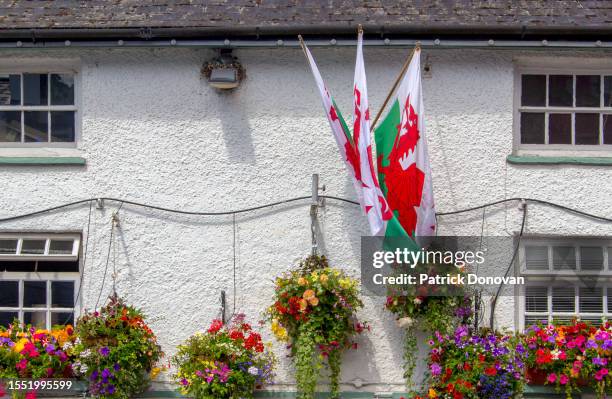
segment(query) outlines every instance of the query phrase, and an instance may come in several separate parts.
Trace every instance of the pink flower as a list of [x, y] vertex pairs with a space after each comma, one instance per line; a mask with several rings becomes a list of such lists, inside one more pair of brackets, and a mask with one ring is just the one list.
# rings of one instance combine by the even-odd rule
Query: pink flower
[[15, 365], [15, 368], [20, 371], [25, 371], [27, 367], [28, 362], [27, 359], [23, 358]]
[[555, 383], [557, 380], [557, 375], [554, 373], [552, 373], [547, 376], [547, 381], [550, 383]]
[[559, 378], [559, 383], [562, 385], [566, 385], [568, 383], [569, 379], [565, 374], [561, 374]]
[[30, 391], [26, 393], [25, 398], [26, 399], [36, 399], [36, 392], [34, 391]]
[[607, 375], [609, 374], [608, 369], [604, 368], [605, 369], [598, 370], [594, 376], [596, 380], [600, 381]]

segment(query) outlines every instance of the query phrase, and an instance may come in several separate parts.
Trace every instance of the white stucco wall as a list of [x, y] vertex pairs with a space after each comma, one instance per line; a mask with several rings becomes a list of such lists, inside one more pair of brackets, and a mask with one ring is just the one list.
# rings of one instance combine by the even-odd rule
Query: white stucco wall
[[[13, 215], [88, 197], [116, 197], [187, 210], [230, 210], [310, 194], [310, 175], [318, 173], [329, 194], [353, 199], [353, 189], [332, 138], [311, 76], [300, 50], [239, 50], [235, 52], [246, 68], [248, 78], [232, 93], [216, 93], [200, 76], [200, 66], [214, 54], [207, 50], [121, 50], [46, 52], [43, 57], [80, 58], [82, 136], [78, 146], [87, 160], [87, 166], [0, 166], [0, 216]], [[544, 199], [602, 214], [610, 214], [612, 168], [606, 167], [572, 166], [516, 166], [505, 163], [512, 150], [513, 61], [519, 54], [511, 51], [425, 50], [433, 66], [432, 77], [424, 80], [427, 131], [438, 211], [450, 211], [508, 197], [530, 197]], [[232, 217], [192, 217], [145, 210], [125, 205], [119, 213], [120, 225], [114, 246], [118, 292], [150, 315], [150, 322], [167, 354], [191, 333], [203, 329], [218, 315], [220, 290], [226, 290], [232, 304]], [[273, 279], [310, 251], [310, 221], [308, 201], [237, 216], [237, 309], [256, 321], [272, 300]], [[372, 323], [372, 333], [362, 339], [361, 350], [346, 354], [342, 380], [348, 383], [359, 379], [368, 384], [361, 389], [399, 391], [403, 386], [401, 332], [383, 306], [383, 299], [366, 298], [362, 317]], [[367, 233], [366, 223], [356, 206], [329, 201], [320, 213], [322, 249], [334, 265], [359, 273], [360, 236]], [[104, 210], [94, 209], [83, 287], [83, 307], [93, 308], [100, 292], [110, 232], [110, 217], [118, 204], [108, 204]], [[535, 205], [530, 208], [525, 232], [547, 234], [611, 235], [612, 226]], [[354, 49], [314, 49], [314, 55], [333, 95], [346, 115], [350, 115]], [[367, 48], [365, 52], [372, 116], [376, 112], [409, 50]], [[23, 230], [85, 231], [88, 207], [79, 207], [0, 226], [0, 231]], [[520, 229], [520, 212], [515, 205], [493, 207], [487, 214], [485, 232], [489, 235], [512, 235]], [[440, 234], [480, 235], [481, 212], [440, 218]], [[275, 346], [281, 362], [277, 389], [291, 389], [292, 371], [282, 345]], [[503, 296], [498, 306], [498, 325], [515, 325], [514, 302]], [[4, 52], [0, 63], [42, 56], [36, 53]], [[111, 292], [109, 277], [101, 297]]]

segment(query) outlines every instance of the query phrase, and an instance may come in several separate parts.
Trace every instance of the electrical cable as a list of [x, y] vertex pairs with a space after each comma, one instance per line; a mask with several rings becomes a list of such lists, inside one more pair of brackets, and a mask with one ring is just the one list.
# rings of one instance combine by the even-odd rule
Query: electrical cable
[[[520, 231], [518, 236], [516, 245], [513, 252], [511, 259], [504, 275], [504, 278], [506, 278], [511, 270], [517, 255], [519, 251], [521, 239], [523, 235], [526, 220], [527, 210], [527, 205], [525, 202], [523, 209], [522, 221]], [[504, 285], [502, 281], [499, 286], [495, 295], [492, 299], [491, 303], [490, 320], [490, 329], [493, 330], [494, 326], [495, 310], [498, 298]]]
[[[0, 218], [0, 223], [17, 220], [50, 212], [61, 209], [78, 205], [92, 201], [99, 200], [124, 203], [128, 205], [151, 209], [170, 213], [199, 216], [219, 216], [236, 214], [250, 212], [276, 206], [304, 200], [311, 199], [311, 196], [302, 196], [289, 199], [261, 205], [248, 208], [244, 208], [230, 211], [206, 212], [187, 211], [162, 207], [139, 202], [108, 197], [86, 199], [72, 202], [24, 214]], [[453, 211], [443, 212], [438, 212], [436, 216], [446, 216], [469, 212], [509, 202], [522, 201], [550, 206], [556, 208], [575, 214], [593, 219], [612, 223], [612, 218], [605, 217], [593, 214], [545, 200], [515, 197], [495, 201], [472, 207]], [[340, 197], [328, 195], [321, 195], [320, 198], [330, 199], [352, 204], [359, 205], [356, 201]]]
[[[113, 246], [114, 231], [116, 226], [118, 213], [123, 208], [123, 203], [122, 201], [119, 207], [113, 214], [111, 218], [111, 229], [109, 237], [109, 241], [107, 255], [105, 263], [105, 268], [102, 282], [100, 290], [98, 297], [96, 301], [95, 309], [97, 310], [104, 288], [106, 278], [110, 259], [111, 250]], [[115, 267], [115, 265], [112, 266]]]

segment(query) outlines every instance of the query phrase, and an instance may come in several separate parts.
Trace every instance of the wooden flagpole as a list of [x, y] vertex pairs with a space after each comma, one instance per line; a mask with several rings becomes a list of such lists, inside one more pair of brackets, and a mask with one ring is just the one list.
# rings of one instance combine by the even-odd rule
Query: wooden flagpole
[[371, 125], [371, 130], [374, 131], [376, 125], [387, 105], [393, 94], [394, 94], [406, 71], [409, 66], [416, 51], [420, 51], [420, 44], [421, 43], [417, 42], [415, 48], [411, 52], [409, 56], [402, 67], [402, 68], [392, 87], [385, 100], [381, 108], [377, 114]]

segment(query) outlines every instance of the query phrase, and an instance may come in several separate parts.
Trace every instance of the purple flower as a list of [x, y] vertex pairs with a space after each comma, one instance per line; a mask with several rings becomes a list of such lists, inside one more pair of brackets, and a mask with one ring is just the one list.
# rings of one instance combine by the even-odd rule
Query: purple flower
[[597, 357], [592, 359], [592, 362], [594, 365], [603, 366], [607, 365], [607, 360], [608, 359], [604, 358]]
[[99, 350], [100, 355], [104, 356], [102, 357], [107, 357], [110, 353], [110, 349], [108, 347], [104, 346], [105, 347], [101, 347]]
[[184, 378], [180, 380], [181, 385], [186, 386], [189, 384], [187, 380]]
[[430, 366], [430, 368], [432, 375], [437, 376], [439, 376], [441, 373], [441, 367], [440, 365], [436, 363], [432, 363]]
[[115, 371], [119, 371], [121, 368], [119, 364], [117, 363], [115, 363], [113, 367], [113, 368]]
[[99, 375], [99, 372], [96, 370], [95, 370], [91, 373], [90, 378], [90, 380], [93, 381], [97, 379]]
[[589, 339], [586, 344], [586, 347], [589, 349], [596, 349], [598, 346], [595, 340]]
[[107, 393], [111, 395], [115, 392], [115, 386], [111, 384], [110, 383], [107, 387]]
[[55, 346], [51, 344], [49, 344], [45, 347], [45, 351], [49, 354], [52, 354], [55, 350]]

